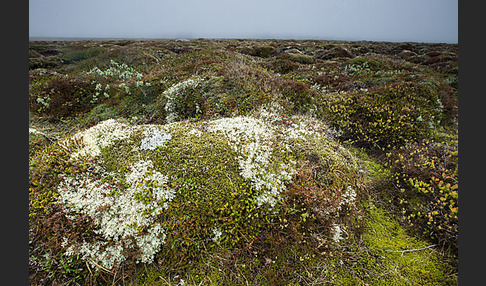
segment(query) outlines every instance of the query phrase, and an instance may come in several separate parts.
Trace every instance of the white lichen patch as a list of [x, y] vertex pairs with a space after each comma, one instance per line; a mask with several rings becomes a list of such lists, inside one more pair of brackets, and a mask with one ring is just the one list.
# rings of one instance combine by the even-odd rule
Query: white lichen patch
[[103, 148], [111, 146], [116, 142], [130, 139], [136, 131], [143, 131], [144, 137], [139, 145], [134, 148], [135, 151], [144, 150], [153, 150], [160, 146], [164, 146], [164, 144], [172, 138], [171, 134], [162, 129], [158, 126], [154, 125], [146, 125], [132, 126], [123, 122], [113, 119], [108, 119], [84, 131], [77, 133], [71, 138], [79, 142], [79, 147], [77, 151], [72, 154], [72, 158], [77, 158], [81, 156], [88, 156], [95, 157], [99, 156]]
[[32, 134], [45, 135], [43, 132], [37, 130], [37, 129], [29, 127], [29, 134], [32, 133]]
[[157, 127], [153, 126], [148, 126], [144, 131], [145, 138], [143, 138], [140, 147], [141, 150], [155, 150], [156, 148], [160, 146], [164, 146], [164, 144], [172, 138], [171, 134], [166, 133], [162, 131]]
[[291, 150], [291, 146], [295, 140], [305, 140], [311, 137], [320, 137], [326, 135], [327, 127], [315, 119], [309, 116], [298, 116], [286, 119], [282, 114], [282, 108], [276, 103], [271, 103], [260, 110], [257, 117], [242, 116], [215, 120], [209, 123], [209, 131], [222, 134], [226, 137], [230, 145], [239, 155], [238, 160], [241, 176], [251, 181], [253, 187], [261, 192], [256, 199], [258, 206], [268, 204], [273, 208], [281, 198], [280, 196], [296, 172], [295, 166], [296, 162], [291, 159], [279, 161], [275, 160], [276, 152], [282, 152], [281, 159], [285, 158]]
[[356, 200], [356, 193], [353, 188], [352, 188], [349, 186], [347, 186], [346, 190], [343, 195], [344, 201], [343, 199], [343, 204], [352, 205], [354, 205]]
[[102, 237], [101, 241], [85, 242], [71, 241], [66, 251], [67, 255], [80, 254], [82, 258], [92, 261], [107, 268], [111, 268], [123, 262], [126, 258], [127, 253], [136, 253], [136, 261], [150, 263], [166, 237], [160, 224], [156, 223], [157, 215], [167, 209], [170, 202], [175, 196], [175, 192], [167, 186], [168, 177], [155, 170], [152, 160], [141, 160], [128, 164], [124, 172], [108, 172], [102, 165], [102, 160], [94, 160], [100, 155], [103, 148], [113, 146], [114, 142], [132, 140], [132, 136], [142, 131], [144, 136], [139, 145], [134, 148], [134, 152], [142, 152], [146, 150], [153, 150], [163, 145], [173, 137], [160, 126], [150, 125], [131, 126], [127, 124], [113, 119], [109, 119], [75, 135], [67, 140], [77, 141], [77, 149], [72, 155], [72, 160], [84, 160], [89, 159], [89, 167], [85, 173], [80, 173], [75, 177], [64, 176], [58, 187], [58, 203], [63, 205], [68, 219], [75, 220], [81, 215], [91, 218], [96, 226], [94, 233]]
[[77, 133], [74, 137], [74, 139], [79, 140], [82, 146], [81, 146], [80, 150], [72, 154], [73, 159], [74, 158], [85, 155], [96, 157], [100, 154], [102, 148], [112, 145], [115, 141], [128, 139], [132, 135], [133, 129], [126, 124], [113, 119], [108, 119], [84, 131]]
[[280, 194], [285, 188], [285, 183], [290, 180], [295, 171], [293, 167], [296, 162], [282, 163], [271, 160], [274, 150], [275, 138], [274, 131], [271, 125], [266, 124], [263, 120], [250, 117], [236, 117], [232, 118], [225, 118], [213, 121], [209, 127], [209, 131], [222, 134], [227, 138], [230, 145], [240, 156], [237, 158], [240, 168], [240, 173], [242, 177], [251, 180], [253, 187], [262, 193], [257, 199], [257, 204], [260, 206], [267, 203], [273, 208], [278, 201]]
[[219, 228], [213, 228], [212, 231], [213, 235], [212, 240], [216, 242], [220, 241], [221, 237], [223, 233], [222, 232]]
[[[125, 260], [124, 252], [133, 247], [141, 254], [137, 261], [150, 263], [165, 239], [164, 229], [156, 222], [156, 216], [167, 208], [169, 202], [174, 198], [175, 192], [167, 186], [168, 178], [154, 169], [152, 161], [139, 161], [128, 167], [129, 171], [125, 176], [126, 188], [121, 188], [116, 184], [104, 182], [100, 179], [93, 179], [89, 175], [75, 178], [65, 177], [58, 187], [58, 202], [64, 206], [69, 214], [82, 214], [92, 218], [98, 227], [94, 232], [103, 237], [104, 242], [96, 241], [92, 243], [85, 242], [81, 244], [73, 242], [66, 252], [67, 255], [81, 254], [83, 258], [88, 258], [109, 269]], [[97, 173], [91, 175], [115, 177], [98, 167], [91, 170]]]

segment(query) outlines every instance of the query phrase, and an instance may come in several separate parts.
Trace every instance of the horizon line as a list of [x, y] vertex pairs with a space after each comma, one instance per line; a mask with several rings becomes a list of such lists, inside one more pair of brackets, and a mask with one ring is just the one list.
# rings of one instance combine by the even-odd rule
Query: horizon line
[[237, 37], [106, 37], [98, 36], [100, 37], [80, 36], [29, 36], [29, 42], [34, 41], [105, 41], [128, 40], [142, 41], [159, 40], [178, 40], [182, 41], [199, 40], [284, 40], [307, 41], [323, 41], [346, 42], [374, 42], [397, 43], [412, 43], [435, 44], [443, 44], [458, 45], [458, 42], [435, 42], [413, 41], [376, 40], [354, 39], [335, 39], [313, 38], [305, 38], [307, 37], [300, 38], [274, 37], [276, 38], [254, 37], [241, 38]]

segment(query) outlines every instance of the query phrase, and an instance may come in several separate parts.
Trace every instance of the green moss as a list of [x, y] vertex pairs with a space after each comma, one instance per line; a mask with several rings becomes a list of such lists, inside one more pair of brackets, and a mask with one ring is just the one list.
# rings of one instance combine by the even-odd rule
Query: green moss
[[207, 133], [196, 136], [187, 134], [185, 128], [176, 128], [171, 130], [172, 139], [168, 141], [166, 147], [159, 148], [155, 159], [155, 163], [159, 171], [171, 177], [170, 184], [176, 191], [176, 195], [170, 206], [166, 215], [170, 220], [167, 226], [170, 242], [180, 244], [181, 240], [184, 244], [201, 246], [204, 242], [212, 239], [214, 228], [222, 230], [221, 243], [233, 244], [244, 238], [249, 239], [257, 234], [255, 221], [256, 217], [254, 202], [255, 191], [250, 187], [250, 183], [239, 175], [239, 167], [236, 159], [236, 155], [223, 137]]
[[[356, 285], [363, 282], [372, 285], [457, 285], [457, 278], [450, 274], [451, 269], [442, 263], [435, 248], [427, 248], [429, 244], [414, 237], [409, 236], [403, 227], [388, 214], [384, 210], [370, 206], [365, 223], [365, 231], [362, 235], [363, 245], [358, 249], [359, 256], [352, 255], [343, 260], [342, 267], [338, 270], [335, 285]], [[351, 249], [345, 256], [351, 254], [356, 249]], [[406, 252], [392, 252], [404, 250], [417, 250]], [[352, 257], [352, 260], [347, 260]]]
[[[107, 147], [101, 149], [100, 157], [102, 158], [102, 163], [103, 167], [105, 167], [107, 171], [122, 174], [126, 171], [128, 166], [137, 161], [142, 159], [138, 151], [134, 150], [134, 146], [139, 146], [141, 141], [144, 136], [142, 131], [138, 131], [128, 140], [120, 140], [115, 142], [111, 146]], [[148, 158], [154, 152], [147, 151], [143, 153], [145, 158]]]
[[352, 147], [351, 146], [347, 148], [351, 152], [356, 155], [359, 167], [364, 179], [363, 179], [366, 186], [370, 187], [374, 190], [379, 192], [379, 191], [389, 187], [388, 181], [392, 180], [391, 179], [391, 173], [386, 164], [380, 161], [376, 158], [372, 152], [369, 152], [365, 149]]

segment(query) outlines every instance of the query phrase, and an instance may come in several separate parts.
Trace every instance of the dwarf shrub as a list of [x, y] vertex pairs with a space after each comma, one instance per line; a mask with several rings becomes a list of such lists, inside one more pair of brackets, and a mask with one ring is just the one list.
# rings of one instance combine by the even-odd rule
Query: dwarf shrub
[[360, 146], [378, 149], [389, 149], [400, 146], [411, 140], [419, 140], [425, 138], [437, 123], [436, 119], [440, 114], [440, 105], [437, 98], [425, 88], [419, 85], [411, 83], [400, 83], [349, 93], [332, 93], [324, 95], [324, 105], [328, 118], [334, 127], [340, 130], [344, 139], [349, 140]]
[[93, 97], [95, 93], [94, 89], [89, 82], [82, 78], [78, 77], [72, 77], [56, 74], [58, 75], [50, 75], [39, 79], [32, 83], [32, 86], [29, 91], [29, 106], [30, 110], [41, 115], [47, 116], [53, 119], [59, 119], [88, 111], [93, 105]]
[[417, 225], [425, 235], [440, 243], [457, 249], [458, 221], [458, 151], [457, 140], [451, 140], [447, 142], [438, 142], [424, 141], [420, 143], [409, 143], [397, 150], [389, 154], [389, 165], [395, 181], [394, 198], [394, 203], [400, 207], [404, 219], [410, 226]]
[[[296, 176], [286, 192], [285, 201], [286, 205], [297, 205], [296, 212], [300, 214], [303, 225], [319, 225], [320, 231], [327, 236], [326, 247], [333, 242], [338, 242], [343, 239], [341, 231], [351, 214], [357, 214], [356, 203], [364, 187], [362, 178], [359, 174], [356, 160], [352, 154], [336, 142], [329, 139], [321, 140], [315, 140], [311, 139], [297, 146], [295, 150], [298, 155], [299, 164]], [[324, 246], [323, 242], [318, 245]]]

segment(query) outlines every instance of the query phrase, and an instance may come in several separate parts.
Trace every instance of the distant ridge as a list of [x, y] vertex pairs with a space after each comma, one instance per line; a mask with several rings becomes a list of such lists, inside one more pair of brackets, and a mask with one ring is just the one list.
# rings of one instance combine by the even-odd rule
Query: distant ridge
[[114, 37], [107, 38], [101, 37], [29, 37], [29, 41], [107, 41], [128, 40], [175, 40], [180, 38], [142, 38], [118, 37], [120, 38]]

